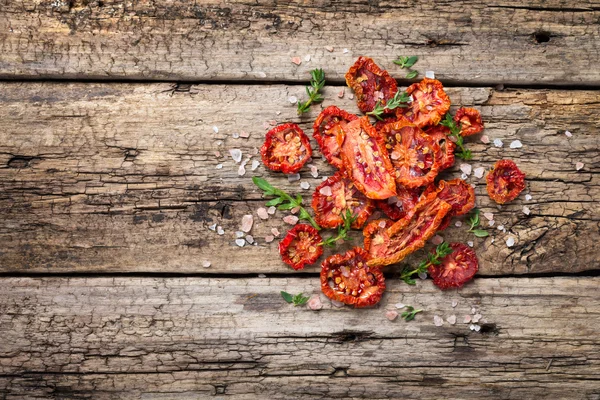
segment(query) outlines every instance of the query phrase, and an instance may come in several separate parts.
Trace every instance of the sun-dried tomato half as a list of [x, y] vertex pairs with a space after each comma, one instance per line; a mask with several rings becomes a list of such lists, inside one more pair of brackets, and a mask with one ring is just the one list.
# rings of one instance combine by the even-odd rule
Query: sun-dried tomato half
[[329, 298], [350, 305], [357, 307], [367, 307], [377, 304], [380, 300], [385, 289], [385, 282], [383, 273], [377, 268], [367, 266], [368, 253], [362, 248], [356, 247], [343, 254], [337, 254], [329, 257], [323, 262], [320, 276], [321, 280], [321, 287], [324, 294]]
[[398, 117], [395, 115], [392, 115], [388, 116], [384, 116], [381, 120], [377, 120], [374, 125], [375, 128], [378, 133], [382, 133], [381, 132], [385, 125], [396, 122], [398, 121]]
[[319, 245], [323, 240], [315, 228], [306, 224], [300, 224], [293, 227], [279, 244], [279, 252], [283, 261], [294, 269], [297, 270], [303, 269], [305, 265], [314, 263], [323, 253], [323, 246]]
[[482, 131], [484, 127], [482, 121], [481, 116], [479, 111], [473, 108], [468, 108], [461, 107], [457, 111], [454, 117], [454, 120], [459, 127], [461, 128], [460, 135], [464, 137], [473, 135], [478, 133]]
[[459, 288], [472, 279], [478, 270], [478, 260], [474, 251], [466, 245], [461, 243], [451, 243], [450, 246], [454, 251], [442, 259], [440, 265], [434, 265], [429, 267], [428, 271], [433, 280], [433, 283], [441, 289]]
[[[341, 146], [338, 141], [343, 142], [344, 133], [343, 128], [347, 123], [358, 118], [356, 115], [349, 113], [334, 106], [329, 106], [322, 111], [317, 118], [313, 126], [313, 136], [318, 143], [323, 154], [330, 164], [338, 168], [342, 168], [342, 161], [340, 157]], [[341, 141], [339, 137], [341, 134]]]
[[424, 132], [432, 137], [436, 142], [440, 148], [440, 152], [438, 157], [440, 165], [439, 166], [439, 171], [452, 167], [454, 165], [455, 159], [454, 150], [455, 152], [456, 144], [446, 136], [450, 133], [450, 129], [446, 127], [441, 125], [437, 125], [437, 126], [429, 128]]
[[390, 76], [388, 72], [377, 66], [371, 58], [361, 56], [358, 59], [345, 75], [347, 85], [354, 90], [356, 97], [359, 109], [364, 113], [372, 111], [379, 100], [383, 106], [397, 93], [397, 83], [395, 79]]
[[475, 206], [475, 195], [474, 188], [463, 180], [459, 178], [448, 181], [441, 180], [438, 184], [437, 193], [438, 197], [452, 206], [450, 214], [455, 216], [467, 214]]
[[369, 198], [374, 199], [386, 199], [396, 194], [395, 189], [396, 185], [393, 174], [393, 168], [383, 141], [370, 123], [369, 118], [365, 116], [347, 124], [344, 130], [345, 134], [341, 154], [345, 172], [349, 178], [353, 181], [357, 188]]
[[297, 173], [312, 155], [312, 149], [307, 136], [297, 124], [293, 123], [287, 123], [278, 126], [266, 133], [265, 141], [261, 149], [261, 156], [264, 164], [270, 169], [274, 171], [281, 171], [285, 173]]
[[514, 200], [521, 192], [525, 187], [525, 174], [521, 172], [513, 161], [505, 159], [497, 161], [493, 168], [486, 176], [487, 184], [487, 190], [490, 198], [500, 204], [502, 204]]
[[443, 85], [439, 80], [425, 78], [420, 82], [413, 84], [407, 88], [406, 93], [412, 96], [412, 102], [405, 108], [398, 108], [397, 113], [402, 115], [419, 127], [432, 126], [437, 125], [448, 111], [450, 107], [450, 99], [443, 89]]
[[364, 241], [364, 247], [368, 251], [370, 258], [367, 265], [374, 266], [384, 266], [399, 262], [408, 255], [424, 246], [425, 242], [435, 234], [443, 219], [451, 209], [450, 205], [437, 197], [437, 193], [433, 192], [421, 199], [415, 208], [402, 219], [394, 223], [383, 220], [371, 222], [363, 229]]
[[402, 119], [397, 122], [388, 124], [383, 128], [382, 132], [385, 142], [385, 147], [390, 155], [391, 162], [395, 170], [395, 176], [397, 184], [412, 188], [424, 186], [434, 181], [439, 169], [439, 162], [438, 157], [441, 153], [438, 145], [433, 138], [426, 134], [421, 129], [404, 119]]
[[313, 194], [312, 206], [315, 212], [315, 219], [320, 226], [326, 228], [334, 228], [344, 223], [342, 217], [348, 209], [357, 218], [351, 227], [355, 229], [360, 229], [375, 209], [374, 200], [369, 199], [357, 189], [353, 182], [339, 172], [329, 178], [318, 186]]
[[375, 205], [384, 212], [391, 220], [396, 221], [402, 218], [415, 207], [422, 192], [422, 188], [415, 188], [411, 189], [407, 188], [397, 184], [397, 195], [384, 200], [378, 200]]

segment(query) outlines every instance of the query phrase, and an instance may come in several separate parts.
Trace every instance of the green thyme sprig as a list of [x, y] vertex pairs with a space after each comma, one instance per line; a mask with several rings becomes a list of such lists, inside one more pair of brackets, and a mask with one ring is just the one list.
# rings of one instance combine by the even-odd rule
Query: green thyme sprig
[[303, 292], [296, 295], [292, 295], [284, 291], [279, 292], [283, 298], [286, 302], [294, 305], [295, 306], [303, 305], [307, 303], [309, 299], [309, 297], [303, 296]]
[[297, 108], [298, 116], [308, 111], [311, 104], [318, 103], [322, 102], [324, 99], [319, 92], [324, 86], [325, 82], [325, 75], [323, 69], [315, 69], [310, 72], [311, 76], [310, 86], [306, 86], [306, 91], [309, 98], [306, 102], [302, 103], [303, 102], [297, 102]]
[[412, 306], [406, 306], [406, 311], [402, 312], [401, 314], [401, 318], [405, 319], [407, 322], [412, 320], [415, 318], [416, 314], [423, 311], [422, 309], [417, 310]]
[[406, 76], [407, 79], [412, 79], [419, 75], [419, 72], [415, 70], [410, 70], [411, 67], [418, 61], [418, 57], [416, 56], [399, 56], [397, 60], [393, 61], [396, 65], [398, 65], [403, 69], [409, 69], [409, 71], [407, 75]]
[[379, 120], [384, 120], [381, 116], [386, 110], [390, 110], [398, 108], [402, 108], [406, 107], [411, 97], [405, 92], [397, 91], [393, 98], [387, 101], [384, 106], [381, 101], [377, 102], [374, 109], [372, 111], [365, 113], [368, 115], [373, 116]]
[[455, 140], [453, 141], [456, 145], [460, 151], [454, 153], [460, 158], [466, 160], [470, 160], [472, 157], [472, 152], [464, 147], [464, 139], [460, 133], [461, 129], [456, 123], [450, 113], [447, 113], [444, 119], [440, 123], [440, 124], [449, 128], [451, 132], [449, 136], [454, 138]]
[[316, 230], [321, 230], [321, 228], [302, 205], [302, 197], [299, 195], [294, 198], [284, 191], [274, 187], [264, 179], [259, 177], [253, 177], [252, 179], [255, 185], [263, 191], [265, 196], [277, 196], [266, 203], [266, 206], [276, 206], [280, 210], [290, 210], [295, 208], [299, 208], [298, 218], [300, 219], [307, 220]]
[[409, 285], [413, 285], [417, 282], [412, 277], [416, 274], [427, 272], [428, 268], [433, 265], [437, 265], [441, 264], [443, 258], [447, 256], [453, 252], [453, 250], [447, 242], [443, 242], [437, 246], [434, 254], [428, 254], [427, 259], [422, 261], [416, 269], [410, 269], [410, 267], [406, 267], [399, 278]]
[[337, 235], [329, 237], [319, 244], [325, 246], [330, 247], [334, 247], [335, 243], [339, 240], [348, 240], [347, 233], [351, 229], [351, 225], [355, 222], [358, 216], [352, 214], [352, 212], [348, 209], [342, 216], [343, 221], [342, 225], [338, 226], [338, 231]]
[[469, 225], [470, 223], [470, 227], [468, 231], [469, 233], [473, 233], [476, 237], [483, 238], [489, 236], [489, 232], [487, 230], [481, 229], [474, 229], [477, 228], [480, 224], [480, 215], [479, 217], [480, 212], [479, 209], [474, 209], [473, 213], [469, 219], [468, 220]]

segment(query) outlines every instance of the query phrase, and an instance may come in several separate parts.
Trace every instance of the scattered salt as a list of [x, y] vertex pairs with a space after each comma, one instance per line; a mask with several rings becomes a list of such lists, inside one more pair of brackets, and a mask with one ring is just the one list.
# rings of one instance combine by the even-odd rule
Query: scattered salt
[[246, 164], [241, 164], [238, 169], [238, 175], [240, 176], [244, 176], [246, 172], [245, 165]]
[[240, 149], [230, 149], [229, 151], [232, 158], [236, 163], [239, 163], [241, 161], [242, 157], [242, 153]]
[[348, 96], [349, 99], [352, 100], [354, 99], [354, 94], [352, 93], [351, 92]]
[[276, 207], [274, 206], [272, 206], [267, 209], [268, 214], [272, 215], [275, 214], [276, 210]]
[[469, 241], [466, 243], [470, 246], [468, 247], [473, 247], [474, 246], [474, 242], [473, 241]]
[[300, 183], [300, 187], [305, 190], [307, 190], [311, 187], [310, 186], [309, 182], [304, 181]]
[[249, 138], [250, 136], [250, 134], [249, 133], [245, 131], [241, 131], [239, 134], [240, 137], [243, 138]]
[[532, 196], [530, 194], [526, 194], [525, 196], [525, 200], [527, 201], [531, 201], [532, 200]]
[[269, 235], [265, 236], [265, 242], [268, 243], [272, 242], [274, 240], [274, 236], [272, 235]]
[[311, 55], [306, 55], [304, 59], [307, 63], [308, 62], [311, 60]]
[[502, 225], [500, 225], [496, 228], [501, 231], [504, 230], [504, 226]]
[[298, 101], [297, 97], [295, 96], [290, 96], [289, 98], [288, 96], [288, 101], [292, 104], [296, 104]]
[[233, 134], [232, 132], [232, 136], [234, 139], [238, 139], [240, 137], [239, 133], [235, 132]]
[[494, 214], [490, 212], [486, 212], [484, 213], [483, 214], [483, 215], [486, 219], [491, 220], [495, 219], [494, 218]]
[[494, 139], [494, 141], [493, 142], [496, 147], [503, 147], [503, 144], [502, 140], [498, 139]]
[[245, 234], [244, 232], [240, 231], [236, 231], [235, 234], [236, 238], [240, 238], [244, 236]]
[[296, 173], [294, 174], [289, 174], [288, 177], [288, 182], [292, 182], [300, 180], [300, 174]]
[[266, 78], [267, 76], [267, 74], [263, 71], [259, 71], [255, 74], [260, 78]]
[[246, 241], [245, 240], [240, 238], [241, 239], [236, 239], [235, 242], [237, 246], [242, 247], [246, 244]]
[[474, 176], [479, 179], [482, 178], [485, 172], [485, 168], [483, 167], [479, 167], [475, 169], [474, 170]]
[[456, 227], [460, 227], [462, 226], [462, 222], [460, 221], [456, 221], [455, 224]]
[[425, 71], [425, 77], [429, 79], [435, 79], [435, 76], [434, 71]]
[[265, 277], [266, 279], [266, 275], [264, 274], [258, 274], [258, 278], [264, 279]]
[[297, 206], [293, 208], [289, 211], [293, 214], [297, 214], [300, 210], [300, 206]]
[[495, 242], [495, 238], [491, 238], [490, 243], [494, 243]]
[[260, 164], [258, 160], [253, 160], [251, 165], [251, 169], [252, 171], [256, 170], [259, 166]]
[[297, 216], [292, 215], [288, 215], [283, 218], [283, 221], [288, 224], [292, 225], [296, 225], [299, 219]]
[[577, 171], [581, 170], [584, 166], [585, 165], [581, 162], [577, 162], [576, 165], [576, 167], [575, 167]]
[[223, 164], [217, 164], [215, 167], [215, 169], [221, 169], [223, 168]]
[[349, 50], [346, 48], [344, 48], [343, 51], [344, 54], [349, 53]]
[[426, 280], [428, 276], [427, 273], [428, 272], [419, 272], [419, 274], [418, 275], [421, 280]]
[[212, 230], [210, 231], [215, 231], [216, 229], [216, 224], [215, 224], [208, 226], [208, 229]]
[[488, 226], [494, 226], [495, 222], [494, 220], [490, 220], [489, 222], [488, 220]]
[[313, 295], [309, 300], [307, 303], [308, 308], [315, 311], [318, 310], [322, 309], [322, 303], [319, 295]]
[[222, 146], [223, 145], [223, 141], [216, 141], [217, 146]]
[[451, 304], [454, 309], [458, 304], [458, 301], [456, 300], [452, 300], [452, 303]]
[[472, 317], [472, 322], [474, 323], [478, 323], [479, 321], [482, 317], [482, 315], [478, 313], [476, 314]]
[[386, 311], [385, 315], [388, 320], [393, 321], [398, 317], [398, 312], [394, 310], [390, 310]]
[[300, 65], [302, 63], [302, 59], [301, 61], [300, 57], [293, 57], [292, 59], [291, 57], [291, 62], [297, 65]]
[[269, 125], [273, 126], [277, 125], [277, 121], [275, 120], [270, 120], [268, 121]]
[[523, 145], [522, 144], [519, 140], [516, 140], [511, 142], [510, 147], [511, 149], [522, 148]]
[[202, 266], [205, 268], [209, 268], [211, 266], [211, 262], [207, 260], [206, 260], [202, 262]]
[[345, 93], [345, 89], [343, 87], [338, 93], [338, 98], [343, 98]]
[[485, 144], [489, 144], [490, 142], [490, 140], [488, 136], [486, 135], [482, 135], [480, 139], [481, 142]]
[[566, 130], [565, 133], [566, 136], [570, 138], [571, 136], [572, 138], [572, 133], [570, 131]]
[[468, 177], [468, 175], [464, 173], [461, 174], [461, 179], [464, 180], [466, 180]]
[[378, 224], [379, 227], [383, 229], [384, 228], [386, 227], [386, 222], [384, 221], [380, 221]]
[[442, 325], [443, 327], [443, 320], [440, 316], [436, 315], [435, 315], [433, 319], [435, 326], [441, 327]]
[[471, 321], [471, 316], [469, 315], [465, 315], [463, 321], [463, 323], [470, 323]]
[[256, 210], [257, 214], [260, 218], [264, 220], [268, 219], [269, 216], [267, 210], [263, 207], [261, 207]]
[[452, 325], [455, 325], [456, 321], [456, 316], [454, 315], [452, 315], [445, 320]]
[[509, 237], [506, 239], [506, 243], [507, 247], [512, 247], [515, 243], [515, 239], [513, 237]]
[[318, 167], [314, 165], [311, 165], [310, 168], [311, 174], [313, 178], [317, 178], [318, 176]]
[[254, 243], [254, 239], [252, 235], [247, 235], [245, 238], [246, 242], [250, 243], [248, 244], [252, 244]]
[[395, 307], [398, 309], [401, 309], [405, 307], [406, 307], [406, 305], [402, 303], [397, 303], [396, 305], [395, 303]]
[[319, 193], [324, 196], [331, 196], [332, 194], [332, 190], [330, 186], [325, 186], [319, 189]]
[[215, 151], [214, 153], [217, 158], [220, 158], [221, 156], [221, 152], [219, 151]]
[[253, 216], [250, 214], [246, 215], [245, 215], [242, 217], [241, 230], [247, 233], [252, 229], [253, 221]]
[[220, 235], [224, 235], [224, 231], [222, 227], [220, 226], [218, 226], [217, 229], [217, 233]]
[[432, 243], [436, 245], [443, 243], [444, 239], [443, 237], [439, 235], [435, 235], [431, 240]]
[[219, 132], [219, 130], [217, 126], [213, 126], [212, 128], [215, 134]]
[[479, 332], [481, 328], [480, 326], [475, 324], [471, 324], [469, 327], [472, 331], [476, 331]]
[[333, 52], [334, 50], [335, 49], [331, 46], [327, 46], [323, 47], [329, 52]]
[[523, 206], [523, 213], [526, 215], [530, 215], [530, 208], [526, 206]]

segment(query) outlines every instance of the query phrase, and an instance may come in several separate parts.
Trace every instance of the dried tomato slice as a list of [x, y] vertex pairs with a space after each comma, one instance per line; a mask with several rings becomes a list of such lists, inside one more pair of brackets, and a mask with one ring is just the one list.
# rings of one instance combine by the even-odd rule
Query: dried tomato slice
[[350, 305], [357, 307], [366, 307], [371, 306], [379, 302], [385, 289], [385, 280], [382, 272], [377, 268], [367, 266], [368, 253], [362, 248], [356, 247], [343, 254], [337, 254], [329, 257], [323, 262], [320, 276], [321, 280], [321, 287], [324, 294], [329, 298]]
[[473, 108], [468, 108], [461, 107], [457, 111], [454, 117], [456, 124], [461, 127], [460, 135], [464, 137], [473, 135], [478, 133], [482, 131], [484, 127], [482, 121], [479, 111]]
[[513, 161], [504, 159], [506, 160], [498, 160], [486, 177], [487, 183], [487, 190], [490, 198], [500, 204], [502, 204], [514, 200], [521, 192], [525, 187], [525, 174], [521, 172]]
[[381, 134], [382, 130], [384, 126], [390, 123], [393, 123], [398, 121], [398, 117], [396, 115], [392, 115], [390, 116], [383, 116], [382, 120], [377, 120], [374, 125], [375, 128], [377, 132]]
[[404, 217], [411, 210], [415, 207], [423, 190], [420, 188], [411, 188], [413, 189], [406, 188], [400, 185], [397, 185], [397, 195], [384, 200], [378, 200], [375, 205], [384, 212], [391, 220], [396, 221]]
[[344, 135], [343, 130], [343, 126], [349, 122], [359, 118], [355, 115], [349, 113], [334, 106], [329, 106], [322, 111], [317, 118], [313, 126], [313, 136], [317, 141], [322, 152], [328, 162], [337, 168], [342, 168], [342, 161], [340, 157], [341, 148], [338, 141], [338, 135]]
[[319, 245], [323, 240], [315, 228], [306, 224], [300, 224], [293, 227], [279, 244], [279, 252], [283, 261], [296, 270], [303, 269], [305, 265], [314, 263], [323, 253], [323, 246]]
[[353, 181], [357, 188], [369, 198], [374, 199], [386, 199], [396, 194], [396, 187], [393, 175], [393, 168], [383, 141], [369, 122], [369, 118], [365, 116], [347, 124], [344, 130], [345, 134], [341, 155], [345, 172], [349, 178]]
[[390, 155], [391, 162], [395, 169], [395, 173], [396, 183], [410, 188], [414, 188], [426, 185], [434, 181], [439, 169], [439, 162], [440, 148], [433, 138], [424, 133], [421, 129], [404, 119], [402, 119], [397, 122], [385, 125], [382, 132], [385, 142], [385, 147]]
[[381, 220], [372, 222], [363, 229], [364, 241], [364, 246], [371, 258], [367, 263], [371, 266], [384, 266], [399, 262], [409, 254], [423, 247], [426, 241], [433, 236], [444, 218], [451, 209], [450, 205], [437, 197], [437, 193], [433, 192], [421, 199], [415, 208], [402, 219], [394, 223]]
[[459, 178], [448, 181], [441, 180], [438, 184], [437, 193], [438, 197], [452, 206], [450, 214], [455, 216], [467, 214], [475, 206], [475, 195], [474, 188], [463, 180]]
[[264, 164], [270, 169], [274, 171], [281, 171], [285, 173], [297, 173], [312, 155], [312, 149], [307, 136], [297, 124], [293, 123], [287, 123], [278, 126], [266, 133], [265, 141], [261, 149], [261, 156]]
[[343, 224], [342, 215], [346, 214], [346, 210], [350, 210], [357, 218], [351, 227], [355, 229], [360, 229], [372, 213], [375, 207], [374, 201], [368, 198], [356, 188], [353, 182], [339, 172], [332, 176], [318, 186], [313, 194], [312, 206], [315, 212], [315, 219], [320, 226], [326, 228], [334, 228]]
[[398, 108], [396, 113], [402, 115], [417, 126], [421, 127], [437, 125], [448, 111], [450, 107], [450, 99], [443, 89], [443, 85], [439, 80], [425, 78], [420, 82], [413, 84], [407, 88], [406, 93], [412, 96], [412, 101], [407, 108]]
[[377, 66], [371, 58], [361, 56], [358, 59], [345, 75], [347, 85], [354, 90], [358, 104], [359, 109], [364, 113], [372, 111], [379, 100], [384, 105], [397, 93], [397, 83], [395, 79], [390, 76], [388, 72]]
[[433, 283], [441, 289], [455, 288], [459, 288], [472, 279], [478, 270], [478, 260], [474, 251], [466, 245], [461, 243], [451, 243], [450, 246], [454, 251], [442, 259], [442, 264], [435, 266], [430, 266], [428, 270], [429, 274], [433, 278]]
[[438, 157], [440, 165], [439, 166], [439, 171], [452, 167], [454, 165], [455, 159], [454, 150], [455, 152], [456, 145], [453, 141], [449, 139], [447, 135], [450, 133], [450, 129], [446, 127], [441, 125], [437, 125], [426, 130], [425, 133], [432, 137], [438, 145], [440, 149], [440, 152]]

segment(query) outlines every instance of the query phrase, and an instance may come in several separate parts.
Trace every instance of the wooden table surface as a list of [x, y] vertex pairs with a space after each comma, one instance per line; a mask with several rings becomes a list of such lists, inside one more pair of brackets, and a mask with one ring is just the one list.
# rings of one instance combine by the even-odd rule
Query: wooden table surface
[[[0, 398], [186, 399], [401, 398], [600, 399], [600, 249], [600, 1], [534, 0], [522, 3], [509, 0], [296, 2], [230, 1], [0, 0]], [[276, 242], [264, 241], [274, 227], [285, 233], [282, 211], [263, 221], [255, 213], [264, 201], [250, 179], [254, 174], [309, 200], [315, 186], [334, 171], [315, 150], [316, 179], [305, 166], [300, 181], [290, 182], [284, 175], [250, 167], [272, 121], [294, 121], [310, 133], [313, 120], [324, 107], [333, 104], [358, 114], [350, 89], [340, 100], [344, 73], [359, 55], [371, 56], [406, 87], [405, 73], [391, 62], [399, 55], [419, 55], [418, 71], [432, 70], [445, 85], [454, 107], [471, 106], [481, 110], [488, 137], [504, 141], [502, 149], [469, 137], [473, 167], [489, 168], [498, 158], [512, 158], [527, 175], [527, 188], [518, 199], [500, 208], [486, 196], [484, 179], [468, 178], [476, 187], [477, 207], [496, 216], [490, 237], [480, 240], [453, 225], [441, 234], [449, 241], [473, 241], [481, 265], [477, 278], [461, 290], [441, 292], [426, 279], [411, 287], [392, 277], [402, 266], [391, 266], [384, 300], [374, 309], [337, 308], [319, 292], [318, 264], [295, 273], [279, 260]], [[322, 66], [326, 75], [325, 101], [300, 118], [289, 97], [303, 98], [310, 70]], [[279, 291], [320, 296], [324, 307], [319, 312], [286, 304]], [[386, 320], [385, 313], [400, 302], [425, 309], [412, 322]], [[252, 234], [258, 245], [235, 246], [235, 235], [245, 214], [254, 214]], [[244, 177], [228, 153], [239, 148], [248, 162]], [[472, 330], [464, 319], [478, 314], [480, 331]], [[443, 176], [459, 176], [459, 163]], [[406, 261], [414, 264], [424, 253], [418, 252]], [[223, 228], [223, 236], [208, 228], [215, 224]], [[513, 140], [521, 140], [523, 148], [509, 148]], [[444, 318], [443, 326], [434, 325], [434, 315]], [[300, 189], [299, 182], [309, 182], [311, 190]], [[354, 233], [354, 244], [361, 244], [361, 233]], [[455, 315], [456, 325], [444, 320]], [[234, 136], [247, 131], [248, 139]], [[301, 65], [290, 62], [298, 55]]]

